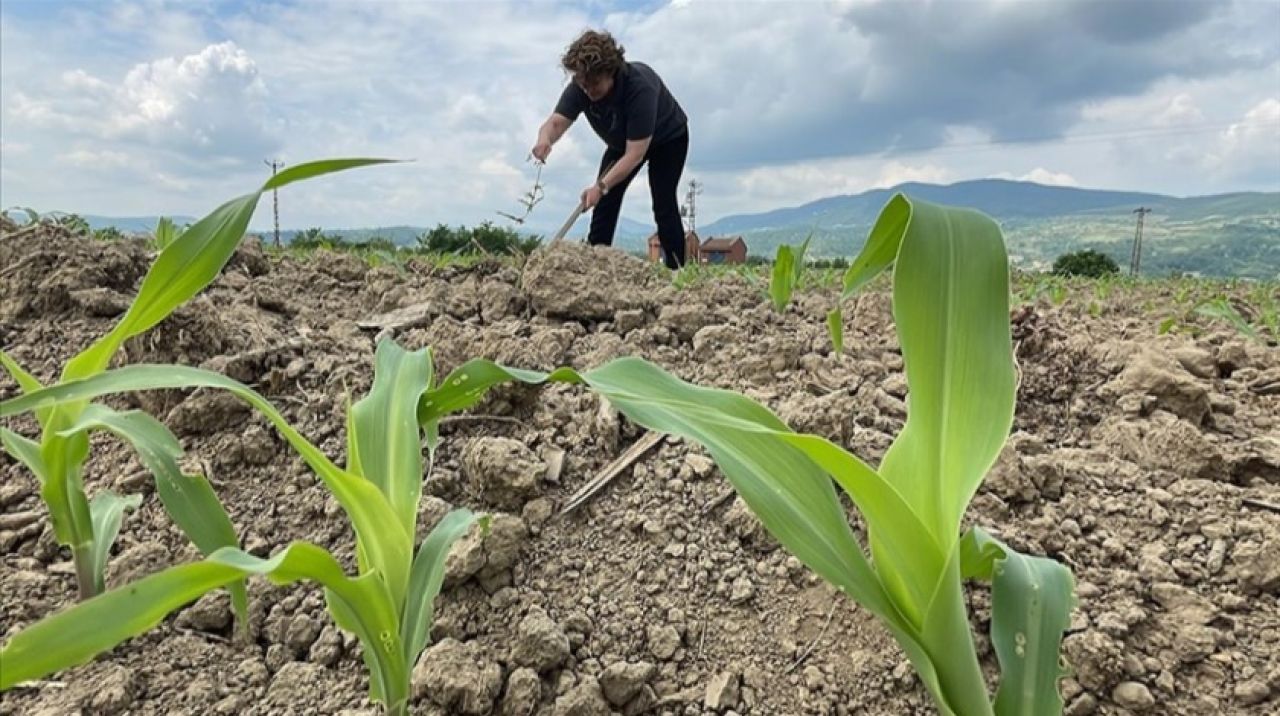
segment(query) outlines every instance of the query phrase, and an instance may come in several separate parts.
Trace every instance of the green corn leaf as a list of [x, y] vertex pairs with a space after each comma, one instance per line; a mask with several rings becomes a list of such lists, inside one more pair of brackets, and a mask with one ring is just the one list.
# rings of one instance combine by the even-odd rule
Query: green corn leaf
[[83, 378], [104, 370], [117, 349], [128, 339], [145, 331], [158, 323], [214, 280], [230, 258], [243, 237], [263, 191], [284, 186], [292, 182], [346, 169], [391, 162], [383, 159], [341, 159], [319, 161], [294, 166], [274, 176], [258, 191], [227, 202], [188, 228], [162, 251], [148, 271], [137, 296], [123, 318], [111, 331], [71, 360], [64, 369], [63, 380]]
[[[45, 471], [45, 478], [41, 490], [41, 497], [50, 510], [50, 516], [58, 542], [75, 550], [90, 550], [92, 546], [92, 524], [87, 497], [84, 491], [82, 470], [89, 453], [89, 444], [86, 434], [77, 433], [66, 437], [51, 434], [41, 445], [41, 456]], [[54, 410], [52, 404], [41, 406], [50, 411], [50, 422], [45, 434], [61, 420], [60, 411]], [[20, 400], [47, 392], [49, 387], [14, 399]]]
[[[158, 494], [168, 514], [206, 557], [222, 547], [235, 547], [239, 544], [234, 525], [209, 483], [202, 475], [183, 475], [177, 461], [181, 456], [181, 446], [169, 430], [156, 419], [142, 411], [119, 412], [100, 404], [90, 404], [74, 425], [64, 431], [63, 435], [94, 429], [105, 429], [132, 444], [144, 466], [154, 475]], [[243, 582], [230, 585], [233, 606], [240, 624], [247, 625], [247, 595]], [[102, 537], [95, 525], [95, 544], [101, 546]]]
[[[358, 462], [356, 469], [382, 491], [406, 533], [414, 534], [423, 479], [423, 466], [419, 425], [416, 413], [419, 400], [430, 384], [433, 375], [429, 349], [407, 352], [393, 341], [384, 340], [377, 346], [374, 379], [368, 396], [354, 404], [349, 412]], [[399, 593], [397, 600], [402, 600], [404, 595]]]
[[1256, 331], [1226, 298], [1219, 297], [1201, 302], [1194, 310], [1195, 313], [1207, 317], [1226, 321], [1241, 334], [1256, 341], [1261, 340]]
[[1008, 263], [999, 229], [990, 219], [978, 213], [898, 197], [892, 200], [885, 213], [898, 212], [904, 204], [910, 212], [908, 222], [889, 221], [904, 228], [902, 235], [875, 231], [855, 265], [872, 265], [889, 251], [875, 242], [894, 244], [897, 264], [894, 276], [894, 312], [909, 385], [907, 422], [885, 456], [880, 469], [886, 479], [898, 486], [944, 548], [958, 541], [960, 520], [968, 504], [1004, 444], [1013, 420], [1015, 374], [1008, 314]]
[[347, 513], [357, 534], [359, 548], [379, 571], [393, 594], [403, 594], [407, 586], [412, 552], [412, 536], [403, 530], [389, 503], [372, 483], [340, 468], [291, 426], [271, 403], [255, 391], [228, 377], [206, 370], [184, 366], [139, 364], [108, 371], [84, 379], [62, 383], [0, 402], [0, 418], [52, 405], [91, 400], [104, 395], [140, 390], [204, 387], [227, 390], [253, 407], [269, 420], [324, 482]]
[[843, 321], [842, 310], [838, 305], [827, 314], [827, 326], [829, 335], [831, 339], [834, 353], [838, 355], [843, 353], [844, 347]]
[[265, 182], [262, 188], [263, 192], [281, 188], [291, 183], [349, 169], [391, 163], [399, 163], [404, 160], [394, 160], [382, 158], [351, 158], [342, 159], [319, 160], [296, 165], [279, 172]]
[[[414, 664], [428, 643], [431, 626], [434, 620], [434, 601], [443, 583], [446, 559], [452, 545], [463, 536], [476, 520], [476, 516], [468, 510], [458, 508], [448, 513], [432, 530], [419, 547], [412, 566], [410, 584], [401, 622], [401, 641], [404, 647], [404, 659], [407, 664]], [[482, 529], [488, 529], [488, 517], [481, 518]]]
[[111, 331], [75, 357], [67, 364], [62, 377], [64, 381], [87, 377], [105, 369], [120, 346], [128, 339], [153, 327], [215, 279], [242, 239], [256, 207], [260, 194], [252, 193], [227, 202], [194, 224], [178, 239], [161, 252], [146, 274], [138, 293], [126, 314]]
[[1062, 637], [1069, 625], [1073, 602], [1074, 580], [1069, 570], [1054, 560], [1022, 555], [975, 527], [964, 536], [961, 550], [965, 576], [992, 581], [992, 613], [991, 636], [1001, 667], [1001, 676], [994, 707], [998, 716], [1021, 716], [1025, 714], [1060, 714], [1063, 706], [1057, 682], [1066, 675], [1059, 660]]
[[546, 381], [570, 383], [582, 382], [581, 377], [573, 369], [561, 368], [549, 374], [541, 372], [505, 367], [484, 359], [474, 359], [453, 370], [438, 386], [427, 391], [423, 396], [418, 409], [418, 421], [429, 429], [437, 424], [442, 417], [468, 408], [478, 403], [492, 386], [514, 380], [530, 383], [540, 383]]
[[[15, 381], [23, 392], [32, 392], [38, 390], [42, 387], [39, 381], [4, 351], [0, 349], [0, 364]], [[50, 410], [46, 409], [36, 412], [37, 419], [42, 427], [47, 423]]]
[[381, 663], [374, 678], [395, 678], [407, 686], [407, 668], [403, 662], [393, 607], [379, 579], [349, 579], [329, 553], [310, 543], [296, 542], [266, 561], [232, 548], [224, 548], [203, 561], [170, 568], [92, 598], [43, 619], [14, 635], [0, 650], [0, 690], [83, 663], [122, 642], [156, 627], [168, 614], [208, 592], [253, 574], [264, 575], [280, 585], [306, 578], [319, 582], [356, 616], [349, 626], [363, 642], [365, 650]]
[[938, 574], [933, 595], [927, 604], [920, 638], [924, 645], [923, 649], [930, 662], [936, 669], [940, 689], [933, 693], [944, 713], [953, 713], [959, 716], [991, 716], [993, 712], [982, 671], [977, 658], [963, 592], [961, 550], [958, 543], [953, 546], [946, 565]]
[[119, 533], [125, 510], [137, 510], [141, 503], [141, 497], [137, 495], [123, 497], [109, 491], [104, 491], [95, 495], [89, 502], [94, 537], [91, 566], [95, 575], [104, 574], [111, 547]]
[[844, 274], [842, 299], [856, 293], [889, 266], [897, 258], [900, 241], [911, 219], [911, 206], [904, 196], [897, 194], [886, 205], [879, 216], [859, 256], [851, 264]]
[[774, 309], [778, 312], [783, 312], [789, 303], [795, 282], [795, 269], [796, 263], [792, 248], [788, 245], [782, 244], [777, 249], [776, 255], [769, 286], [769, 291]]
[[23, 464], [35, 474], [41, 487], [47, 480], [47, 474], [41, 454], [39, 443], [24, 437], [5, 428], [0, 427], [0, 441], [8, 453]]

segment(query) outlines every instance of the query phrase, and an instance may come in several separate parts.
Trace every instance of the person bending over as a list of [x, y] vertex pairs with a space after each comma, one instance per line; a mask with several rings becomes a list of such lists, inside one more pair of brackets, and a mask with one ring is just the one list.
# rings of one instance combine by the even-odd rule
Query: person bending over
[[592, 245], [612, 245], [623, 197], [630, 183], [647, 161], [654, 216], [666, 266], [675, 270], [685, 263], [685, 237], [676, 193], [688, 152], [689, 134], [686, 114], [659, 76], [648, 64], [625, 60], [625, 49], [607, 32], [588, 30], [573, 41], [560, 60], [563, 68], [572, 75], [572, 80], [563, 90], [553, 112], [541, 126], [531, 154], [545, 163], [553, 146], [583, 112], [604, 146], [596, 181], [581, 192], [582, 208], [592, 211], [588, 241]]

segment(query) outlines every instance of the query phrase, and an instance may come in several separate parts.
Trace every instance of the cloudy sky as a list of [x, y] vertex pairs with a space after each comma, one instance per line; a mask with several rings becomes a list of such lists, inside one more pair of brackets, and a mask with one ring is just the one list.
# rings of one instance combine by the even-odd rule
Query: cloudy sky
[[[316, 180], [281, 191], [282, 226], [300, 228], [477, 222], [520, 210], [517, 200], [533, 183], [528, 151], [566, 80], [557, 58], [576, 33], [591, 26], [615, 33], [630, 59], [647, 62], [659, 72], [691, 117], [691, 151], [685, 177], [701, 180], [700, 224], [731, 213], [760, 211], [908, 180], [942, 182], [988, 177], [1188, 195], [1280, 187], [1280, 0], [872, 0], [769, 2], [722, 0], [534, 2], [239, 2], [146, 0], [75, 2], [5, 0], [0, 12], [0, 205], [118, 216], [165, 213], [201, 215], [223, 200], [251, 189], [267, 175], [266, 157], [289, 163], [334, 156], [386, 156], [414, 161]], [[530, 222], [556, 227], [591, 179], [602, 146], [582, 119], [557, 146], [542, 174], [546, 195]], [[647, 186], [639, 180], [629, 193], [623, 215], [650, 222]], [[264, 203], [254, 225], [271, 221]]]

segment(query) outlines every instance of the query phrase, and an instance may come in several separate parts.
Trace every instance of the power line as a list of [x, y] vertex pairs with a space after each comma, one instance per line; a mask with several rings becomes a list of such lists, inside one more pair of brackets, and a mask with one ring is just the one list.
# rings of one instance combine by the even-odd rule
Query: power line
[[1132, 212], [1137, 215], [1137, 221], [1134, 241], [1131, 254], [1130, 275], [1135, 277], [1139, 275], [1142, 249], [1142, 238], [1145, 215], [1150, 213], [1152, 209], [1145, 207], [1140, 207]]
[[[273, 199], [274, 239], [274, 247], [279, 248], [281, 244], [280, 239], [278, 199], [278, 189], [273, 187], [272, 191]], [[283, 162], [276, 160], [264, 160], [264, 163], [271, 167], [273, 178], [276, 174], [278, 169], [284, 166]]]

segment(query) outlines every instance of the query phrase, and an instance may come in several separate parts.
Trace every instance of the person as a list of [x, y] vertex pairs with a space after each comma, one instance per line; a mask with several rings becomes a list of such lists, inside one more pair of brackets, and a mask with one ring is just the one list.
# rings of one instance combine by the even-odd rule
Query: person
[[648, 64], [625, 60], [625, 49], [607, 32], [587, 30], [571, 43], [561, 58], [562, 68], [572, 75], [551, 114], [540, 127], [532, 155], [545, 163], [554, 145], [583, 112], [592, 128], [605, 144], [596, 181], [582, 191], [580, 199], [584, 210], [592, 210], [588, 242], [595, 245], [612, 245], [623, 198], [628, 186], [647, 162], [653, 211], [666, 266], [675, 270], [685, 263], [685, 235], [676, 194], [687, 156], [689, 139], [687, 115], [656, 72]]

